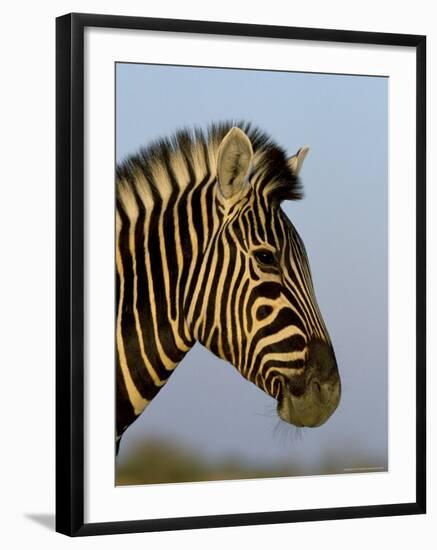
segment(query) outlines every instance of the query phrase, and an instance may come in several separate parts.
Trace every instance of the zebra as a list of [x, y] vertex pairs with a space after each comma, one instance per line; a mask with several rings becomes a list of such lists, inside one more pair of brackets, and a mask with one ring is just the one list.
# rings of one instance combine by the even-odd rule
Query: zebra
[[299, 172], [309, 148], [305, 146], [290, 158], [265, 132], [247, 122], [210, 124], [206, 131], [196, 128], [179, 130], [172, 137], [156, 140], [116, 166], [116, 324], [116, 453], [124, 432], [155, 397], [188, 351], [197, 342], [238, 369], [241, 375], [277, 401], [277, 415], [287, 423], [300, 427], [319, 427], [333, 414], [340, 400], [341, 383], [333, 346], [316, 300], [305, 246], [294, 226], [280, 207], [283, 200], [299, 200], [303, 196]]

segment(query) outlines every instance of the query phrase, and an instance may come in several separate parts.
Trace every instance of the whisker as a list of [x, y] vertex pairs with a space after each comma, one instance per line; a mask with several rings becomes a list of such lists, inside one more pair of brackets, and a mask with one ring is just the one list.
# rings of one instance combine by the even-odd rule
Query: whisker
[[291, 445], [290, 447], [294, 446], [298, 443], [303, 442], [304, 433], [304, 429], [287, 423], [278, 418], [278, 420], [274, 428], [273, 433], [273, 437], [283, 446]]

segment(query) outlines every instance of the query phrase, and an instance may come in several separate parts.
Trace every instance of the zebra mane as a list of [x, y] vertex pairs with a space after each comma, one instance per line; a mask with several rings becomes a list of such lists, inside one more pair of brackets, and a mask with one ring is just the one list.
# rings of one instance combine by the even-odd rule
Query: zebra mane
[[148, 181], [157, 183], [159, 178], [155, 177], [156, 167], [164, 167], [168, 174], [172, 174], [175, 159], [182, 159], [188, 171], [192, 170], [195, 177], [200, 178], [216, 172], [216, 161], [218, 148], [226, 133], [235, 125], [245, 132], [251, 141], [254, 154], [254, 161], [252, 171], [253, 176], [260, 172], [263, 182], [269, 182], [269, 195], [272, 200], [279, 202], [283, 200], [297, 200], [302, 198], [303, 194], [300, 181], [291, 170], [286, 153], [280, 146], [273, 141], [269, 135], [249, 122], [241, 121], [237, 122], [227, 121], [210, 124], [206, 130], [196, 127], [179, 129], [172, 136], [155, 140], [145, 147], [139, 149], [137, 153], [130, 155], [116, 166], [116, 177], [118, 181], [133, 181], [139, 171], [146, 177]]

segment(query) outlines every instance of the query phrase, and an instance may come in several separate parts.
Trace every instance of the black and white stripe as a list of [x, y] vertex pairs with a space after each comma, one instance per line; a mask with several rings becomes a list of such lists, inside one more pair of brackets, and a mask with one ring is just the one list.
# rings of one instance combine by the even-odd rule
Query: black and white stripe
[[[284, 413], [293, 405], [282, 405], [299, 385], [307, 387], [311, 368], [321, 372], [321, 360], [311, 359], [311, 349], [333, 349], [316, 301], [307, 257], [303, 243], [292, 224], [281, 209], [281, 200], [301, 198], [297, 174], [307, 150], [302, 150], [290, 158], [263, 133], [247, 124], [212, 125], [206, 133], [181, 131], [171, 139], [158, 141], [118, 166], [116, 181], [117, 206], [116, 215], [116, 272], [117, 300], [116, 315], [117, 393], [116, 428], [118, 441], [124, 431], [155, 396], [178, 364], [197, 340], [217, 355], [233, 364], [244, 376], [278, 401], [280, 416], [293, 423], [294, 413]], [[338, 375], [332, 351], [328, 377], [331, 389]]]

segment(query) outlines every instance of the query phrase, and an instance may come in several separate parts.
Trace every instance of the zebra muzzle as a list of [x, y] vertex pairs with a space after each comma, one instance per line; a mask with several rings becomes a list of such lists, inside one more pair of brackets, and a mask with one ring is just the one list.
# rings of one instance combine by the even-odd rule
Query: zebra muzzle
[[326, 422], [336, 409], [340, 401], [341, 391], [341, 382], [334, 353], [331, 345], [320, 341], [310, 343], [309, 359], [303, 373], [291, 377], [284, 383], [282, 393], [278, 403], [278, 414], [282, 420], [299, 427], [317, 427]]

